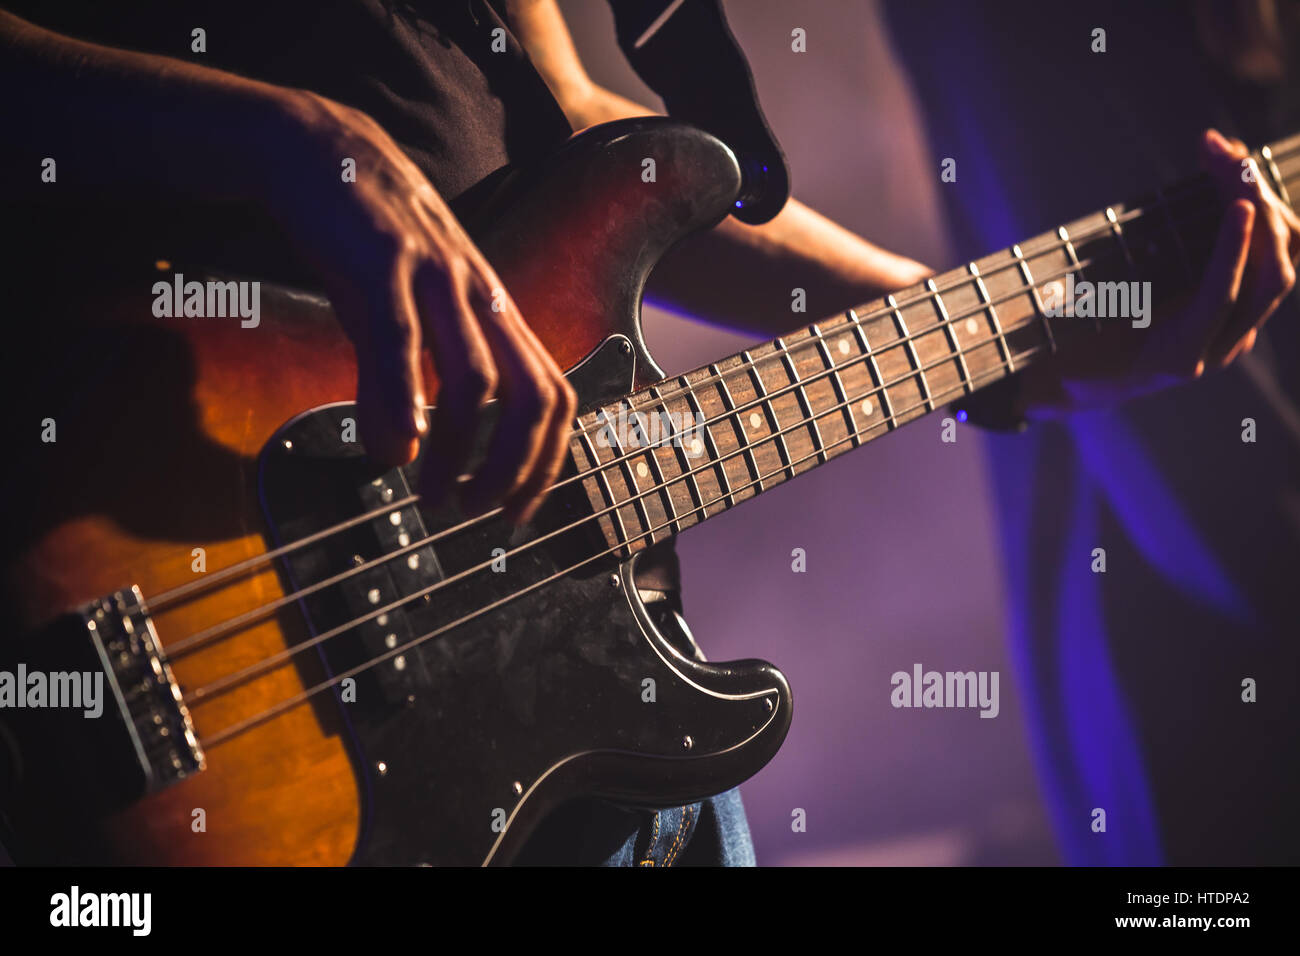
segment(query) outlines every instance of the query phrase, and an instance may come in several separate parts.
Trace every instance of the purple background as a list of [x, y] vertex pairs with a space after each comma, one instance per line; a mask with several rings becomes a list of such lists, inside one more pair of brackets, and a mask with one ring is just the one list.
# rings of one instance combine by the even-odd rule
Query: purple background
[[[938, 416], [931, 416], [686, 533], [681, 540], [687, 619], [711, 660], [758, 656], [776, 663], [790, 678], [796, 704], [790, 738], [772, 763], [742, 787], [761, 864], [991, 864], [1059, 862], [1031, 766], [1016, 686], [1005, 649], [1000, 570], [978, 432], [962, 427], [955, 445], [940, 442]], [[766, 114], [789, 157], [796, 197], [877, 243], [940, 269], [956, 264], [946, 248], [937, 200], [938, 168], [923, 139], [916, 103], [891, 53], [874, 2], [824, 2], [795, 6], [775, 0], [728, 3], [728, 20], [750, 59]], [[890, 675], [920, 662], [927, 670], [1000, 671], [1001, 714], [981, 720], [975, 710], [892, 709]], [[560, 0], [580, 54], [594, 80], [645, 105], [661, 106], [628, 67], [616, 46], [607, 0]], [[717, 359], [755, 340], [648, 308], [645, 328], [653, 352], [670, 375]], [[792, 54], [789, 34], [795, 26], [807, 30], [808, 53]], [[791, 572], [791, 549], [807, 551], [807, 574]], [[806, 810], [807, 831], [792, 832], [793, 809]]]

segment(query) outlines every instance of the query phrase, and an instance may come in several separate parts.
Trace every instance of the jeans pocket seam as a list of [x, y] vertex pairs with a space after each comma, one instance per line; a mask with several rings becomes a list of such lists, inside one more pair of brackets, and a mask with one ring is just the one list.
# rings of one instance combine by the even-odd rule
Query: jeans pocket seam
[[684, 843], [684, 839], [689, 832], [688, 825], [691, 821], [691, 816], [694, 806], [688, 806], [683, 808], [682, 818], [674, 841], [665, 859], [664, 866], [671, 866], [676, 857], [679, 849]]

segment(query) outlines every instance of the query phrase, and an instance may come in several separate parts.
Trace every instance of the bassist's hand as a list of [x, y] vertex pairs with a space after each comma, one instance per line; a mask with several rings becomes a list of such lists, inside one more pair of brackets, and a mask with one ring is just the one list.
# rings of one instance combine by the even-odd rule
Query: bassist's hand
[[[358, 424], [369, 455], [387, 466], [412, 461], [426, 428], [424, 407], [427, 395], [419, 361], [422, 346], [430, 350], [439, 381], [436, 412], [420, 490], [429, 503], [452, 488], [466, 463], [484, 402], [496, 397], [502, 408], [483, 463], [462, 490], [462, 501], [471, 513], [501, 504], [511, 520], [525, 521], [554, 480], [564, 459], [577, 398], [552, 359], [530, 330], [496, 274], [423, 174], [372, 119], [360, 112], [312, 94], [302, 94], [290, 152], [300, 151], [272, 200], [274, 214], [318, 272], [358, 356]], [[343, 158], [356, 160], [356, 182], [340, 182]]]
[[[276, 86], [185, 61], [91, 44], [38, 27], [0, 9], [0, 77], [11, 88], [41, 90], [42, 96], [11, 98], [6, 130], [17, 141], [41, 144], [46, 156], [93, 151], [96, 158], [64, 187], [70, 199], [112, 194], [131, 198], [253, 202], [267, 208], [319, 275], [357, 352], [359, 422], [368, 453], [386, 466], [410, 462], [426, 427], [422, 406], [428, 393], [421, 372], [421, 348], [429, 347], [439, 379], [438, 407], [421, 490], [429, 499], [450, 487], [463, 469], [484, 401], [495, 396], [502, 410], [485, 459], [462, 498], [473, 511], [502, 501], [511, 518], [523, 520], [552, 482], [564, 457], [575, 403], [573, 391], [523, 320], [493, 271], [421, 172], [370, 117], [308, 92]], [[35, 176], [4, 176], [0, 196], [47, 195]], [[350, 157], [356, 164], [356, 180], [344, 183], [341, 163]]]
[[1300, 247], [1300, 220], [1266, 184], [1266, 174], [1255, 166], [1245, 145], [1209, 130], [1203, 140], [1203, 162], [1228, 205], [1199, 289], [1181, 303], [1155, 315], [1149, 329], [1134, 329], [1124, 324], [1104, 325], [1101, 334], [1026, 370], [1021, 393], [1031, 417], [1055, 417], [1064, 412], [1101, 407], [1202, 375], [1208, 369], [1225, 366], [1254, 346], [1258, 329], [1294, 287]]

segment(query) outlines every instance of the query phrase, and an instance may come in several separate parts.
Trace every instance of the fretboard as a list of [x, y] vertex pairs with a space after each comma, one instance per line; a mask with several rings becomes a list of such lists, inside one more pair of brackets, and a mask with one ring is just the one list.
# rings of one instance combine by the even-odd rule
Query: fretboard
[[[1224, 209], [1208, 177], [1201, 176], [1121, 205], [1115, 205], [878, 300], [637, 392], [580, 418], [570, 448], [608, 547], [626, 555], [662, 540], [934, 410], [951, 404], [1114, 322], [1130, 326], [1136, 306], [1149, 309], [1197, 287]], [[1300, 135], [1254, 153], [1261, 174], [1286, 203], [1300, 193]], [[1067, 292], [1086, 282], [1095, 286], [1091, 305], [1070, 309]], [[1154, 301], [1126, 299], [1134, 284], [1144, 284]]]

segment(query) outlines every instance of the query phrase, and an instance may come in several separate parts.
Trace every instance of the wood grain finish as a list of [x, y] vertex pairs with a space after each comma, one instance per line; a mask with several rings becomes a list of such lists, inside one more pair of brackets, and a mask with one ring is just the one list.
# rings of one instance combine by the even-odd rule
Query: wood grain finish
[[[256, 487], [257, 453], [287, 420], [314, 406], [355, 397], [354, 353], [323, 302], [262, 288], [261, 325], [247, 330], [234, 318], [154, 318], [151, 285], [172, 274], [143, 259], [114, 274], [115, 285], [61, 298], [56, 309], [22, 327], [33, 330], [24, 352], [44, 358], [19, 413], [26, 437], [14, 467], [27, 475], [31, 493], [14, 506], [4, 582], [18, 620], [30, 628], [95, 598], [135, 583], [147, 598], [195, 580], [193, 549], [204, 548], [209, 572], [266, 552], [268, 543]], [[651, 132], [613, 144], [590, 134], [550, 167], [508, 186], [476, 236], [541, 340], [563, 369], [572, 367], [616, 327], [634, 337], [643, 276], [700, 208], [690, 191], [717, 207], [721, 193], [736, 187], [668, 137], [658, 158], [661, 179], [674, 185], [649, 188], [639, 180], [640, 160], [655, 138]], [[119, 812], [101, 829], [115, 862], [178, 864], [343, 864], [356, 847], [363, 808], [333, 698], [325, 694], [207, 752], [208, 770]], [[189, 691], [293, 645], [307, 637], [298, 610], [292, 604], [274, 617], [172, 661], [181, 689]], [[297, 661], [192, 709], [199, 740], [302, 690], [321, 678], [316, 653], [303, 653]], [[283, 595], [277, 573], [268, 569], [154, 616], [163, 647]], [[57, 420], [57, 443], [41, 444], [35, 424], [47, 413]], [[206, 815], [206, 832], [191, 829], [196, 808]], [[426, 355], [428, 394], [435, 394], [436, 380]], [[204, 278], [178, 263], [188, 278]]]

